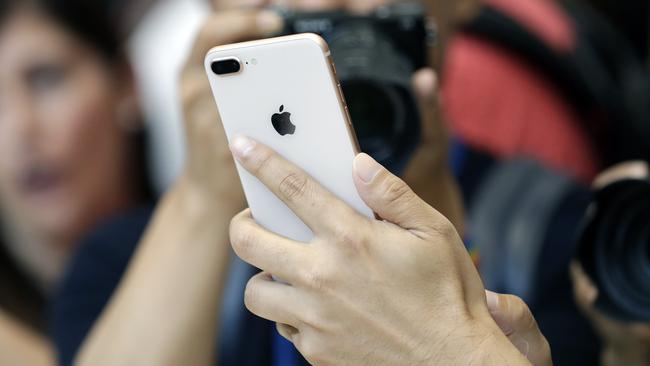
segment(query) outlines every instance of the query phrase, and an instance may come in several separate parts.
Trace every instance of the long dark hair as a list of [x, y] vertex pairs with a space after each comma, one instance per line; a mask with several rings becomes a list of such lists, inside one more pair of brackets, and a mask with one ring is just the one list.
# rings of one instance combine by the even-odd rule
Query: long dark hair
[[[114, 26], [119, 23], [111, 5], [116, 0], [0, 0], [0, 26], [18, 9], [33, 9], [41, 12], [56, 22], [70, 33], [99, 53], [110, 67], [118, 68], [125, 65], [126, 61], [118, 31]], [[45, 331], [44, 311], [47, 302], [45, 296], [36, 287], [26, 274], [9, 255], [0, 235], [0, 309], [8, 312], [19, 320], [40, 331]], [[131, 135], [134, 160], [133, 164], [134, 178], [140, 203], [150, 202], [154, 197], [150, 173], [147, 167], [147, 137], [144, 130]]]

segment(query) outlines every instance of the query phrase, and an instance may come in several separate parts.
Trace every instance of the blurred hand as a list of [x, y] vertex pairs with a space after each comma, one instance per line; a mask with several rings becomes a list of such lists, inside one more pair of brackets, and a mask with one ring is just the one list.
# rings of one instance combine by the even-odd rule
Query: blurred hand
[[[591, 322], [603, 341], [604, 347], [602, 358], [603, 365], [613, 365], [644, 366], [650, 365], [650, 324], [632, 323], [623, 323], [607, 317], [595, 308], [595, 303], [598, 297], [598, 289], [577, 261], [570, 266], [570, 272], [573, 283], [575, 301], [582, 312]], [[649, 177], [649, 169], [647, 163], [638, 161], [622, 163], [607, 170], [597, 177], [594, 183], [594, 189], [600, 189], [617, 181], [625, 179], [644, 179]]]
[[211, 48], [219, 45], [261, 38], [280, 31], [282, 24], [280, 19], [275, 13], [252, 10], [233, 10], [223, 11], [210, 17], [201, 30], [182, 73], [181, 84], [181, 92], [188, 143], [188, 159], [185, 177], [192, 187], [203, 194], [207, 194], [220, 205], [238, 210], [245, 206], [245, 201], [232, 157], [204, 68], [204, 57]]
[[550, 347], [546, 339], [541, 332], [533, 315], [527, 305], [521, 298], [511, 295], [504, 295], [486, 291], [487, 302], [490, 313], [497, 324], [515, 347], [535, 366], [552, 366], [552, 360]]
[[53, 348], [49, 341], [39, 334], [27, 326], [15, 319], [0, 307], [0, 365], [18, 365], [49, 366], [55, 364], [55, 357]]
[[609, 318], [595, 309], [595, 302], [598, 296], [598, 290], [579, 263], [573, 262], [570, 269], [573, 284], [575, 301], [583, 313], [591, 322], [603, 341], [604, 347], [602, 355], [602, 363], [606, 366], [622, 365], [631, 366], [645, 366], [650, 365], [650, 324], [634, 323], [624, 323]]
[[629, 162], [622, 163], [608, 169], [599, 175], [595, 180], [593, 185], [595, 189], [600, 189], [619, 180], [630, 179], [647, 179], [650, 175], [650, 170], [647, 163], [640, 161], [631, 161]]
[[[528, 364], [527, 360], [510, 343], [492, 319], [486, 305], [484, 289], [478, 274], [453, 225], [443, 216], [423, 201], [401, 180], [363, 153], [354, 162], [354, 180], [361, 197], [384, 221], [368, 219], [335, 197], [302, 171], [262, 144], [243, 137], [236, 137], [230, 145], [238, 161], [290, 207], [314, 231], [315, 237], [308, 246], [266, 231], [256, 223], [248, 210], [235, 217], [231, 224], [231, 241], [236, 253], [244, 260], [265, 271], [249, 280], [244, 300], [248, 309], [259, 316], [277, 322], [279, 333], [291, 341], [313, 365], [407, 365], [481, 362], [487, 364]], [[274, 282], [271, 273], [287, 282]]]
[[442, 116], [438, 92], [438, 79], [436, 74], [431, 68], [425, 68], [414, 74], [412, 81], [414, 91], [418, 100], [422, 120], [421, 124], [422, 138], [419, 145], [403, 175], [404, 180], [415, 192], [419, 196], [430, 205], [434, 207], [452, 222], [459, 232], [463, 233], [463, 204], [460, 192], [456, 182], [449, 168], [448, 161], [449, 139]]
[[213, 365], [221, 301], [231, 256], [228, 244], [229, 219], [245, 206], [245, 200], [203, 66], [204, 58], [209, 48], [222, 44], [260, 38], [279, 29], [280, 22], [276, 15], [252, 10], [222, 11], [209, 18], [200, 32], [181, 76], [181, 91], [188, 144], [188, 161], [181, 178], [159, 203], [124, 277], [101, 316], [84, 342], [75, 361], [76, 365]]

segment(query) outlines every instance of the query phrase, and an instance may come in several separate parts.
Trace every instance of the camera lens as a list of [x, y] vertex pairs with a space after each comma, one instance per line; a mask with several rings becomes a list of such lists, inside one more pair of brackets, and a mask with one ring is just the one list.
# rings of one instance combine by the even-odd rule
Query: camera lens
[[319, 34], [328, 42], [353, 123], [361, 150], [369, 154], [395, 174], [399, 174], [406, 168], [421, 139], [420, 111], [410, 83], [413, 73], [426, 65], [427, 35], [424, 6], [418, 2], [397, 2], [365, 15], [351, 14], [339, 10], [309, 13], [282, 12], [285, 22], [283, 34], [305, 33], [309, 32]]
[[241, 64], [238, 59], [232, 58], [233, 59], [228, 59], [215, 61], [211, 64], [211, 68], [213, 72], [217, 75], [224, 75], [238, 73], [241, 69]]
[[595, 304], [601, 311], [618, 320], [646, 322], [650, 320], [650, 224], [648, 220], [650, 213], [650, 182], [643, 180], [624, 180], [612, 184], [597, 192], [592, 208], [589, 212], [580, 240], [578, 255], [583, 266], [599, 289], [599, 297]]
[[363, 150], [370, 153], [379, 161], [383, 161], [391, 157], [394, 153], [399, 137], [403, 135], [407, 123], [404, 108], [403, 102], [394, 88], [367, 80], [351, 80], [341, 83], [350, 109], [351, 118], [358, 136], [360, 144]]
[[420, 125], [419, 110], [411, 89], [411, 78], [415, 69], [413, 61], [405, 54], [399, 51], [390, 37], [379, 29], [372, 21], [359, 20], [338, 27], [328, 38], [332, 55], [337, 67], [337, 71], [362, 151], [366, 152], [394, 173], [400, 173], [405, 167], [420, 138]]

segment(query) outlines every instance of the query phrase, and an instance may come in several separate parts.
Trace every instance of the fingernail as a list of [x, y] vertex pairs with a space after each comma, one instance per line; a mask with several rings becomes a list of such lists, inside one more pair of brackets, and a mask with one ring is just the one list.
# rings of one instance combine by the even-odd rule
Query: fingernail
[[434, 96], [438, 86], [437, 75], [432, 69], [426, 68], [418, 71], [414, 76], [413, 80], [414, 88], [420, 98], [429, 98]]
[[494, 313], [498, 311], [499, 299], [498, 295], [495, 293], [490, 291], [486, 291], [486, 297], [488, 309], [490, 313]]
[[277, 33], [281, 31], [283, 26], [283, 19], [276, 13], [272, 11], [266, 10], [259, 13], [257, 20], [260, 31], [267, 34], [273, 34]]
[[359, 154], [354, 161], [354, 167], [355, 173], [363, 182], [367, 183], [371, 183], [383, 168], [383, 167], [368, 155], [366, 154]]
[[244, 136], [238, 135], [233, 138], [230, 145], [231, 150], [236, 157], [240, 159], [247, 158], [255, 147], [255, 142], [252, 140]]

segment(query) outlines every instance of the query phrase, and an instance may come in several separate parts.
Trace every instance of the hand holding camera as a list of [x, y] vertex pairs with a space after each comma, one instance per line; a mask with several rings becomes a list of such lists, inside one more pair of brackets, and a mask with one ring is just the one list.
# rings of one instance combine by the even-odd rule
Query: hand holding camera
[[650, 226], [647, 213], [650, 208], [650, 176], [647, 164], [642, 162], [633, 162], [619, 165], [607, 171], [597, 178], [594, 187], [599, 190], [596, 194], [596, 200], [588, 213], [587, 223], [581, 238], [578, 262], [572, 263], [571, 272], [576, 302], [582, 311], [592, 323], [603, 340], [605, 347], [602, 355], [604, 365], [647, 365], [650, 361], [650, 314], [648, 310], [650, 274], [647, 255], [650, 251]]
[[400, 2], [392, 4], [383, 5], [361, 15], [342, 11], [298, 12], [283, 8], [278, 9], [285, 19], [283, 34], [302, 32], [314, 32], [328, 40], [362, 151], [370, 155], [394, 173], [401, 175], [419, 196], [442, 212], [462, 231], [462, 201], [456, 185], [447, 165], [448, 151], [448, 141], [437, 92], [438, 81], [435, 72], [427, 66], [430, 47], [437, 43], [437, 28], [427, 15], [425, 7], [420, 2]]
[[[279, 29], [280, 19], [275, 15], [252, 10], [243, 11], [231, 10], [212, 16], [201, 30], [181, 77], [181, 89], [187, 139], [188, 153], [186, 169], [176, 184], [161, 201], [123, 280], [108, 306], [79, 351], [75, 363], [81, 365], [148, 364], [211, 364], [213, 359], [220, 300], [231, 256], [228, 247], [228, 220], [246, 205], [203, 67], [203, 58], [210, 47], [243, 39], [260, 38]], [[152, 352], [140, 352], [129, 345], [140, 344], [144, 338]], [[160, 331], [161, 318], [164, 319], [165, 331]]]
[[206, 21], [198, 36], [181, 75], [181, 93], [188, 146], [188, 161], [185, 178], [188, 183], [199, 191], [208, 194], [211, 200], [216, 199], [221, 207], [228, 207], [236, 211], [245, 205], [245, 201], [234, 166], [224, 131], [219, 122], [220, 118], [214, 102], [208, 81], [205, 76], [203, 61], [205, 55], [210, 48], [216, 45], [251, 39], [262, 38], [281, 29], [281, 19], [273, 13], [254, 10], [226, 10], [214, 15]]

